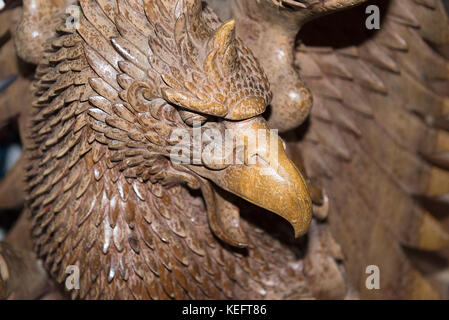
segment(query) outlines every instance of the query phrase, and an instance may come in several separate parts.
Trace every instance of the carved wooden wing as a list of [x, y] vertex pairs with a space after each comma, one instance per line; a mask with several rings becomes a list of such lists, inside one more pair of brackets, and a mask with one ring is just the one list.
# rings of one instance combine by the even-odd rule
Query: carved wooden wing
[[[329, 223], [333, 233], [344, 252], [345, 265], [353, 283], [361, 289], [362, 297], [377, 298], [436, 298], [447, 289], [448, 229], [449, 161], [448, 104], [449, 82], [448, 55], [449, 33], [447, 1], [402, 1], [370, 1], [361, 7], [319, 19], [305, 26], [298, 37], [303, 42], [297, 47], [296, 60], [300, 74], [313, 94], [314, 105], [310, 119], [301, 130], [300, 141], [291, 145], [302, 153], [307, 171], [313, 181], [322, 186], [329, 199]], [[370, 31], [365, 29], [365, 7], [376, 4], [381, 10], [381, 30]], [[381, 273], [381, 290], [367, 290], [365, 286], [367, 265], [378, 265]]]

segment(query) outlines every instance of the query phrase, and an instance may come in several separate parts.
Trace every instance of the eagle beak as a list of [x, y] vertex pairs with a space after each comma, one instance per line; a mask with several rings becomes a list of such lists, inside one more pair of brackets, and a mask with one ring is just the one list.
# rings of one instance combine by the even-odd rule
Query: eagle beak
[[[282, 141], [277, 135], [277, 133], [270, 130], [265, 120], [261, 116], [249, 120], [236, 122], [226, 121], [225, 124], [227, 131], [233, 142], [232, 153], [233, 162], [219, 170], [208, 169], [212, 166], [189, 166], [192, 170], [201, 176], [210, 180], [220, 187], [246, 200], [270, 211], [284, 218], [293, 226], [295, 237], [305, 234], [308, 230], [312, 215], [312, 205], [305, 181], [302, 175], [285, 153]], [[224, 147], [229, 151], [228, 144]]]

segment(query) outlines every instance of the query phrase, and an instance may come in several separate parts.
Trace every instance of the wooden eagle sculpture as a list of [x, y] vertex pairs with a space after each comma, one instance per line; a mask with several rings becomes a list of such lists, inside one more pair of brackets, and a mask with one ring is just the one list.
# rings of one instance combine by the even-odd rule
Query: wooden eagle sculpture
[[[446, 0], [365, 1], [361, 0], [222, 0], [210, 1], [190, 0], [6, 0], [0, 13], [0, 122], [3, 126], [17, 119], [24, 154], [0, 183], [0, 208], [24, 209], [0, 246], [0, 297], [9, 299], [70, 298], [89, 299], [260, 299], [447, 298], [449, 282], [447, 198], [449, 191], [448, 154], [449, 30]], [[209, 137], [211, 132], [228, 135], [233, 144], [217, 157], [195, 152], [222, 144]], [[381, 8], [381, 28], [370, 32], [365, 26], [367, 5]], [[365, 282], [370, 265], [380, 269], [381, 287], [370, 291]], [[256, 136], [271, 142], [254, 146]], [[75, 285], [66, 281], [76, 269]], [[278, 129], [281, 134], [273, 137], [271, 129]], [[188, 155], [180, 160], [178, 150]]]

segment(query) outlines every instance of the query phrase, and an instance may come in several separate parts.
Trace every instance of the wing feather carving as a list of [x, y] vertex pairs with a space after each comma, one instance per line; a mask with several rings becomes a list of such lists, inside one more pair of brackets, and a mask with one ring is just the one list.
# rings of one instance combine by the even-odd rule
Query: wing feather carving
[[[381, 29], [359, 45], [331, 50], [317, 50], [310, 44], [299, 45], [296, 57], [300, 73], [314, 95], [315, 103], [305, 140], [298, 145], [312, 176], [323, 185], [331, 200], [329, 223], [346, 256], [348, 272], [356, 283], [360, 283], [361, 292], [367, 297], [398, 298], [439, 297], [439, 292], [430, 284], [439, 272], [422, 274], [416, 270], [403, 247], [434, 251], [443, 256], [449, 240], [446, 223], [437, 218], [435, 209], [424, 205], [418, 199], [441, 196], [447, 192], [448, 172], [429, 160], [428, 155], [445, 148], [441, 142], [448, 133], [437, 125], [447, 102], [448, 77], [447, 58], [437, 53], [435, 49], [448, 43], [446, 38], [435, 39], [436, 34], [441, 35], [447, 33], [447, 16], [441, 1], [391, 1], [382, 7], [384, 18]], [[380, 293], [364, 290], [362, 264], [378, 264], [381, 269], [389, 272], [385, 281], [391, 284]], [[302, 31], [309, 40], [312, 34], [326, 38], [326, 27], [315, 33], [311, 29], [326, 26], [324, 22]], [[354, 16], [364, 17], [361, 10], [354, 10]], [[332, 17], [329, 18], [327, 27], [332, 28]], [[431, 26], [429, 20], [439, 22]], [[341, 26], [342, 33], [346, 26]], [[426, 41], [432, 42], [433, 48]]]

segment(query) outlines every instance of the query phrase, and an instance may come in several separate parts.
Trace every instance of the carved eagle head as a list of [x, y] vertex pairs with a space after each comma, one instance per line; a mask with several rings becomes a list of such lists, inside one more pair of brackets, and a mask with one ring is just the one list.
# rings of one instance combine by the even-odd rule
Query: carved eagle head
[[[190, 187], [201, 188], [204, 194], [209, 194], [210, 182], [247, 200], [274, 212], [287, 219], [294, 227], [296, 236], [305, 233], [311, 220], [311, 205], [304, 179], [286, 155], [281, 140], [277, 137], [273, 140], [276, 146], [270, 148], [268, 143], [257, 143], [257, 136], [270, 137], [270, 130], [261, 115], [272, 98], [267, 79], [252, 53], [236, 38], [234, 20], [222, 25], [211, 11], [202, 7], [201, 1], [184, 0], [180, 1], [143, 1], [143, 8], [123, 7], [115, 17], [117, 33], [110, 36], [110, 42], [122, 60], [117, 62], [119, 72], [107, 70], [104, 59], [98, 56], [98, 49], [89, 44], [89, 22], [81, 19], [78, 31], [88, 44], [84, 46], [89, 64], [104, 78], [91, 81], [92, 88], [102, 94], [90, 98], [92, 127], [108, 135], [113, 132], [133, 141], [143, 142], [148, 155], [131, 154], [125, 140], [117, 143], [116, 160], [122, 170], [132, 172], [132, 176], [168, 185], [187, 182]], [[235, 245], [245, 246], [244, 233], [239, 227], [238, 219], [227, 219], [225, 210], [218, 208], [214, 190], [206, 197], [210, 226], [220, 238]], [[80, 1], [88, 21], [99, 24], [96, 29], [111, 32], [101, 19], [89, 19], [92, 14], [87, 1]], [[196, 145], [194, 130], [199, 130], [202, 138], [209, 132], [221, 134], [223, 139], [218, 142], [203, 138]], [[174, 149], [182, 145], [188, 152], [187, 159], [174, 164]], [[205, 153], [208, 147], [222, 148], [223, 152]], [[223, 145], [226, 134], [232, 143], [231, 147]], [[179, 132], [187, 133], [187, 139], [180, 140]], [[108, 88], [100, 89], [101, 84]]]
[[[164, 190], [181, 185], [200, 190], [205, 201], [209, 227], [218, 238], [234, 246], [243, 247], [248, 245], [237, 210], [229, 210], [229, 203], [216, 191], [221, 188], [285, 218], [292, 224], [296, 237], [306, 232], [311, 220], [311, 202], [304, 178], [286, 155], [282, 140], [272, 134], [262, 115], [271, 98], [267, 78], [253, 55], [235, 36], [233, 20], [222, 25], [216, 16], [198, 0], [91, 1], [80, 0], [79, 19], [72, 25], [66, 21], [57, 30], [59, 35], [49, 43], [46, 56], [37, 71], [35, 114], [32, 120], [32, 142], [28, 149], [31, 161], [29, 172], [30, 207], [34, 217], [34, 236], [39, 238], [40, 248], [57, 269], [61, 257], [52, 255], [53, 250], [65, 250], [61, 243], [70, 232], [73, 238], [71, 246], [75, 246], [86, 236], [89, 249], [96, 240], [94, 229], [105, 224], [98, 238], [104, 242], [101, 251], [108, 252], [109, 237], [113, 237], [118, 251], [123, 250], [119, 234], [133, 240], [129, 244], [137, 255], [139, 232], [146, 234], [146, 230], [136, 226], [141, 218], [139, 208], [145, 206], [147, 188], [161, 200], [153, 205], [163, 211]], [[215, 148], [225, 152], [204, 153]], [[133, 192], [136, 201], [130, 201], [129, 192]], [[212, 139], [218, 133], [223, 139]], [[78, 231], [74, 225], [86, 227]], [[163, 244], [170, 241], [161, 236]], [[185, 155], [181, 160], [178, 151]], [[97, 223], [91, 216], [98, 216]], [[112, 190], [117, 188], [117, 196]], [[162, 260], [164, 251], [160, 250]]]

